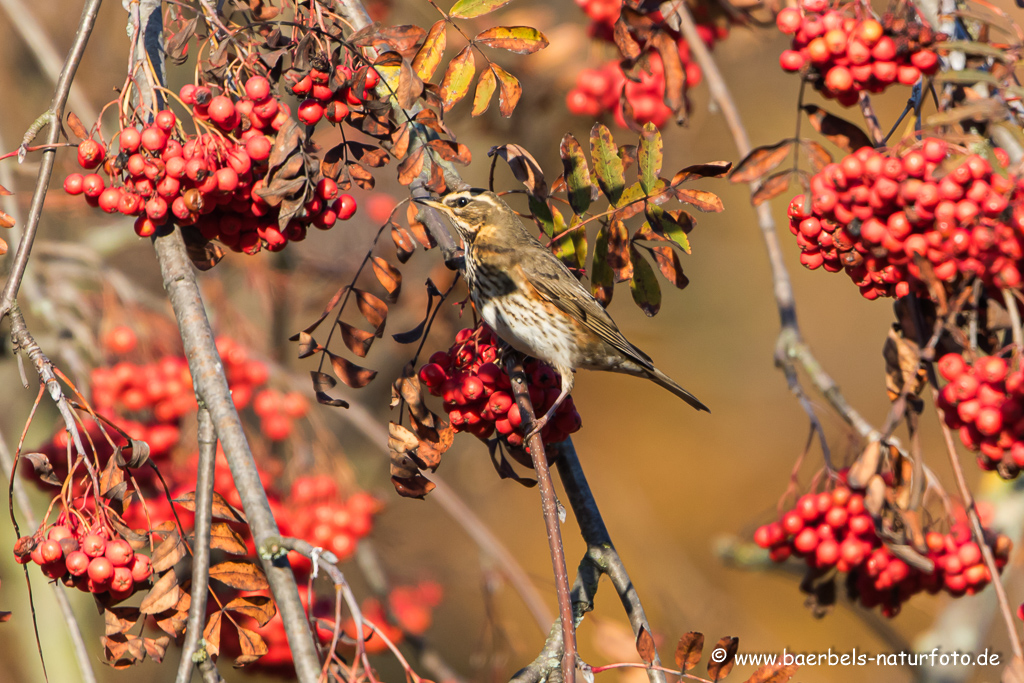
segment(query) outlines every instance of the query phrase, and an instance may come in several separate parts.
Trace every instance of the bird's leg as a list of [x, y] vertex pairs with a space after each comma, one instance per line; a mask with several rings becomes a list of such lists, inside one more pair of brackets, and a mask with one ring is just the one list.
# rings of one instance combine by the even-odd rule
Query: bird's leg
[[574, 385], [574, 374], [571, 368], [555, 368], [561, 379], [561, 390], [559, 395], [553, 404], [543, 416], [535, 420], [528, 434], [525, 436], [524, 441], [528, 441], [533, 435], [541, 431], [547, 424], [564, 400], [570, 393]]

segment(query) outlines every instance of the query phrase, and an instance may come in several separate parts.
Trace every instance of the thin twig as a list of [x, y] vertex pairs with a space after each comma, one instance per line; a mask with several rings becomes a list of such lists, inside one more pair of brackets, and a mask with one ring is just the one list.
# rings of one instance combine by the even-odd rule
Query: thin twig
[[[19, 243], [12, 268], [0, 298], [0, 320], [7, 316], [16, 298], [36, 235], [50, 178], [52, 174], [56, 149], [47, 149], [42, 152], [36, 183], [23, 235]], [[98, 15], [101, 0], [87, 0], [79, 24], [72, 46], [65, 60], [48, 113], [50, 121], [46, 144], [53, 145], [59, 141], [64, 107], [73, 81]]]
[[[191, 599], [182, 652], [177, 671], [176, 683], [189, 683], [194, 665], [199, 663], [194, 658], [199, 648], [203, 633], [209, 582], [211, 526], [216, 459], [216, 436], [209, 411], [200, 405], [198, 412], [198, 440], [199, 448], [195, 500], [195, 513], [191, 584]], [[204, 654], [201, 660], [208, 659], [208, 655]]]
[[[528, 443], [530, 453], [537, 476], [555, 581], [560, 617], [563, 645], [561, 658], [563, 683], [574, 683], [576, 670], [576, 643], [572, 604], [570, 600], [570, 589], [561, 536], [558, 507], [542, 438], [537, 432], [531, 438]], [[511, 353], [505, 365], [512, 384], [512, 392], [523, 418], [523, 424], [533, 426], [536, 420], [531, 403], [521, 356]]]

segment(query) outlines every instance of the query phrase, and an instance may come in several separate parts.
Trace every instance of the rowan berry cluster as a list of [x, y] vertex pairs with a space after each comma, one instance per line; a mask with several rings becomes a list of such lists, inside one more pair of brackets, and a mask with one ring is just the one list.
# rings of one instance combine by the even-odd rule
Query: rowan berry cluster
[[[666, 85], [663, 60], [658, 52], [652, 51], [646, 55], [647, 69], [629, 71], [635, 75], [624, 73], [622, 61], [612, 60], [597, 69], [585, 69], [577, 76], [576, 85], [567, 95], [567, 109], [574, 115], [596, 117], [605, 112], [612, 113], [619, 127], [628, 128], [627, 113], [623, 109], [622, 100], [627, 101], [632, 110], [632, 119], [641, 126], [650, 121], [660, 128], [672, 117], [673, 112], [664, 102]], [[614, 44], [614, 26], [620, 17], [623, 0], [575, 0], [592, 21], [588, 31], [591, 38]], [[702, 80], [701, 68], [692, 60], [689, 44], [679, 33], [665, 25], [661, 12], [657, 10], [646, 15], [659, 25], [658, 30], [668, 33], [676, 43], [685, 73], [686, 88], [694, 87]], [[708, 48], [728, 34], [727, 26], [708, 23], [698, 23], [697, 29]], [[708, 20], [705, 13], [697, 12], [697, 21]]]
[[[769, 550], [772, 561], [783, 562], [793, 555], [804, 559], [811, 571], [821, 572], [833, 569], [847, 574], [847, 585], [852, 597], [868, 608], [879, 606], [886, 617], [893, 617], [910, 597], [925, 590], [933, 594], [943, 590], [955, 596], [977, 593], [992, 580], [979, 547], [971, 538], [969, 527], [965, 521], [954, 522], [949, 533], [931, 531], [926, 534], [927, 557], [934, 562], [934, 572], [924, 572], [895, 556], [876, 534], [874, 521], [865, 509], [863, 493], [840, 483], [830, 491], [800, 496], [794, 507], [783, 514], [779, 521], [759, 527], [754, 534], [755, 543]], [[1008, 537], [999, 534], [986, 541], [992, 549], [999, 570], [1006, 564], [1012, 544]]]
[[192, 119], [207, 132], [186, 136], [171, 109], [161, 110], [143, 130], [125, 125], [107, 148], [91, 137], [78, 145], [78, 163], [88, 174], [71, 173], [63, 182], [66, 193], [85, 196], [87, 203], [106, 212], [136, 216], [135, 232], [146, 238], [170, 221], [182, 226], [195, 226], [206, 239], [216, 239], [235, 251], [255, 254], [262, 248], [278, 252], [290, 242], [305, 240], [308, 226], [329, 230], [337, 221], [351, 218], [357, 207], [351, 195], [340, 195], [336, 182], [322, 177], [300, 210], [282, 227], [280, 223], [281, 198], [261, 195], [266, 186], [269, 159], [279, 131], [290, 117], [290, 108], [273, 94], [268, 79], [255, 75], [246, 82], [243, 96], [228, 92], [217, 94], [208, 86], [185, 85], [179, 92], [182, 103], [190, 106]]
[[[512, 395], [509, 377], [499, 364], [498, 339], [489, 328], [482, 324], [475, 328], [461, 330], [449, 351], [436, 352], [419, 371], [419, 377], [432, 395], [441, 397], [453, 429], [470, 433], [484, 441], [497, 431], [498, 438], [513, 448], [523, 447], [526, 430], [518, 407]], [[553, 405], [559, 394], [561, 385], [559, 375], [548, 365], [531, 357], [524, 363], [533, 409], [538, 416], [543, 414]], [[558, 443], [581, 428], [581, 420], [570, 395], [559, 407], [550, 421], [540, 432], [544, 443]]]
[[948, 426], [959, 431], [960, 440], [969, 450], [978, 453], [978, 465], [985, 470], [996, 470], [1003, 478], [1014, 479], [1024, 467], [1024, 370], [1012, 370], [1005, 359], [995, 356], [979, 357], [970, 365], [960, 354], [948, 353], [938, 361], [938, 370], [948, 383], [941, 389], [936, 400]]
[[[949, 148], [944, 140], [929, 138], [901, 151], [884, 154], [866, 147], [824, 168], [812, 177], [810, 206], [805, 195], [797, 195], [789, 205], [790, 229], [801, 249], [800, 262], [809, 269], [844, 270], [868, 300], [884, 296], [903, 297], [912, 291], [925, 293], [924, 260], [939, 281], [952, 282], [962, 275], [979, 277], [989, 288], [1012, 288], [1021, 284], [1022, 232], [1024, 228], [1024, 209], [1019, 201], [1019, 185], [1011, 178], [994, 171], [989, 161], [973, 153], [950, 170], [946, 168]], [[1008, 164], [1006, 152], [997, 148], [994, 157], [1001, 166]]]
[[379, 76], [375, 69], [368, 69], [361, 89], [353, 82], [354, 70], [349, 64], [336, 65], [332, 88], [332, 73], [314, 68], [306, 75], [293, 74], [294, 83], [290, 87], [295, 95], [307, 98], [298, 106], [297, 117], [305, 125], [314, 126], [323, 118], [336, 125], [341, 123], [348, 115], [351, 107], [361, 106], [367, 100], [373, 98], [373, 90], [379, 82]]
[[[865, 10], [859, 1], [830, 10], [828, 0], [802, 0], [799, 8], [785, 8], [777, 16], [777, 26], [783, 33], [793, 35], [791, 47], [780, 55], [780, 64], [785, 71], [796, 72], [807, 67], [815, 86], [825, 98], [835, 98], [844, 107], [856, 104], [862, 91], [880, 93], [895, 81], [908, 86], [914, 84], [923, 76], [935, 73], [939, 65], [938, 54], [928, 47], [944, 37], [917, 20], [887, 13], [880, 22], [869, 16], [863, 17]], [[907, 17], [913, 17], [908, 7]]]
[[298, 477], [294, 480], [285, 504], [290, 514], [292, 532], [296, 536], [307, 540], [316, 547], [322, 547], [334, 553], [340, 562], [351, 558], [359, 540], [370, 534], [373, 524], [373, 516], [379, 512], [382, 506], [376, 498], [364, 492], [357, 492], [342, 500], [337, 486], [333, 479], [319, 475]]
[[128, 542], [118, 537], [96, 518], [88, 527], [83, 516], [62, 513], [55, 524], [40, 529], [35, 535], [20, 538], [14, 548], [15, 557], [20, 564], [32, 562], [40, 566], [44, 575], [53, 580], [60, 580], [67, 586], [98, 595], [108, 595], [112, 601], [118, 602], [132, 595], [137, 589], [148, 586], [148, 580], [152, 572], [150, 558], [136, 552]]

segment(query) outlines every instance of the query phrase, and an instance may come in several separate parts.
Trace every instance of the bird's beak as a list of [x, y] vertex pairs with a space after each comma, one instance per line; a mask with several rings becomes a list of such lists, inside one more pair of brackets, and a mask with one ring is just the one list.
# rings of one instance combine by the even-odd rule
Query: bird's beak
[[413, 201], [420, 204], [431, 207], [446, 213], [448, 212], [448, 208], [441, 202], [425, 197], [414, 197]]

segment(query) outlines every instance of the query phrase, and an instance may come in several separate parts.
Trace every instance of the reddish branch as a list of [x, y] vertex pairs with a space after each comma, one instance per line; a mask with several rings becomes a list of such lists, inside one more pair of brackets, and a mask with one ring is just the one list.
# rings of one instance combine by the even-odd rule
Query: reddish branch
[[[528, 443], [531, 457], [537, 477], [555, 580], [561, 627], [561, 662], [562, 680], [566, 683], [574, 683], [576, 670], [576, 642], [573, 609], [570, 599], [570, 590], [560, 527], [558, 504], [554, 490], [542, 437], [539, 432], [531, 437]], [[521, 357], [517, 354], [511, 354], [505, 365], [511, 381], [513, 395], [526, 424], [533, 426], [536, 420], [533, 409]]]
[[[0, 298], [0, 320], [7, 316], [17, 296], [36, 234], [53, 168], [56, 148], [49, 148], [42, 151], [41, 159], [35, 187], [30, 206], [26, 225], [16, 253], [15, 260]], [[45, 144], [54, 145], [59, 142], [64, 106], [93, 28], [99, 11], [101, 0], [88, 0], [85, 5], [74, 40], [58, 79], [51, 105], [46, 115], [49, 121], [49, 129]]]

